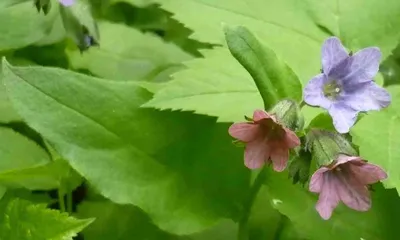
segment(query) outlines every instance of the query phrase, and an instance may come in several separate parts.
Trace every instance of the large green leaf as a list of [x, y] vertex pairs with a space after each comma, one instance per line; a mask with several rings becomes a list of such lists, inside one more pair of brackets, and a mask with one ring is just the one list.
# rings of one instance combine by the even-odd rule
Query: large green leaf
[[151, 97], [149, 93], [131, 82], [109, 81], [90, 77], [72, 72], [54, 68], [30, 67], [12, 67], [5, 62], [3, 69], [5, 76], [4, 81], [11, 100], [17, 110], [30, 126], [36, 130], [52, 143], [57, 151], [64, 158], [103, 195], [116, 203], [136, 205], [144, 210], [161, 229], [180, 234], [187, 234], [206, 228], [222, 218], [239, 219], [242, 199], [248, 190], [248, 181], [249, 173], [243, 166], [241, 150], [234, 148], [227, 133], [227, 125], [215, 124], [213, 119], [180, 113], [161, 112], [138, 108]]
[[359, 146], [360, 155], [365, 159], [384, 168], [388, 172], [389, 178], [384, 181], [385, 186], [391, 188], [395, 188], [400, 192], [400, 147], [399, 149], [400, 141], [398, 137], [400, 133], [400, 112], [398, 107], [400, 103], [400, 86], [391, 86], [388, 89], [392, 96], [392, 103], [388, 108], [377, 112], [370, 112], [365, 116], [352, 128], [351, 133], [354, 143]]
[[78, 206], [78, 217], [85, 218], [95, 217], [96, 221], [83, 231], [84, 240], [122, 240], [141, 239], [154, 240], [163, 239], [168, 240], [179, 239], [179, 237], [174, 236], [162, 231], [152, 224], [150, 220], [140, 209], [131, 205], [119, 205], [105, 201], [85, 201]]
[[218, 1], [208, 0], [159, 0], [158, 2], [167, 10], [175, 14], [174, 17], [189, 27], [194, 30], [193, 38], [206, 42], [223, 43], [223, 33], [221, 29], [221, 22], [229, 24], [246, 26], [259, 37], [265, 45], [274, 50], [299, 76], [304, 84], [311, 77], [317, 74], [320, 67], [320, 49], [323, 39], [332, 34], [339, 36], [347, 47], [354, 51], [364, 47], [375, 45], [381, 48], [386, 58], [397, 44], [400, 34], [397, 30], [400, 25], [399, 13], [400, 9], [400, 2], [396, 0], [381, 1], [373, 0], [366, 2], [362, 0], [346, 0], [330, 1], [308, 0], [303, 1], [291, 0], [278, 1], [274, 0], [222, 0]]
[[9, 240], [42, 240], [46, 239], [59, 240], [71, 240], [79, 232], [92, 222], [92, 219], [80, 220], [76, 219], [58, 211], [49, 209], [46, 209], [45, 205], [40, 204], [38, 205], [33, 204], [28, 201], [19, 199], [14, 199], [7, 201], [3, 198], [0, 204], [0, 239]]
[[145, 34], [133, 28], [120, 24], [105, 22], [100, 22], [99, 25], [100, 38], [99, 47], [93, 47], [81, 54], [78, 50], [68, 52], [70, 62], [73, 68], [80, 69], [86, 69], [98, 76], [111, 79], [120, 80], [132, 80], [153, 79], [161, 73], [171, 68], [173, 69], [180, 68], [180, 62], [193, 58], [174, 44], [164, 42], [159, 37], [149, 34]]
[[32, 44], [44, 38], [51, 29], [54, 20], [58, 12], [58, 5], [57, 0], [52, 0], [52, 5], [54, 6], [47, 15], [39, 14], [31, 1], [26, 1], [15, 3], [9, 0], [6, 0], [5, 3], [0, 5], [0, 27], [0, 51], [19, 48]]
[[279, 211], [291, 220], [302, 238], [313, 240], [318, 240], [322, 239], [331, 240], [341, 239], [346, 240], [358, 239], [385, 240], [395, 239], [397, 235], [396, 229], [400, 214], [400, 199], [394, 190], [386, 190], [379, 184], [374, 185], [375, 190], [372, 194], [372, 208], [367, 212], [358, 212], [350, 209], [341, 204], [336, 208], [332, 216], [329, 220], [323, 220], [318, 214], [315, 208], [317, 200], [317, 195], [309, 192], [299, 185], [293, 185], [285, 174], [281, 174], [271, 171], [267, 172], [267, 179], [265, 183], [267, 187], [272, 205]]
[[263, 102], [254, 82], [249, 74], [230, 54], [229, 50], [225, 48], [216, 48], [215, 50], [204, 50], [205, 59], [197, 59], [184, 63], [189, 69], [178, 72], [173, 75], [174, 80], [167, 83], [163, 89], [157, 91], [153, 99], [144, 105], [146, 107], [153, 107], [161, 109], [185, 110], [188, 111], [192, 110], [196, 113], [214, 116], [218, 116], [218, 121], [224, 122], [239, 121], [243, 120], [244, 114], [251, 115], [256, 108], [263, 108]]

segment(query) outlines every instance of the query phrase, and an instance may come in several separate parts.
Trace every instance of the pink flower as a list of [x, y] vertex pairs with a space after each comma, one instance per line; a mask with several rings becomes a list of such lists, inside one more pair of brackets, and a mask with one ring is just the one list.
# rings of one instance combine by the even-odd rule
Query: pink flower
[[251, 169], [254, 169], [262, 167], [264, 163], [272, 161], [274, 170], [281, 172], [286, 168], [289, 156], [289, 149], [300, 145], [300, 141], [294, 132], [284, 127], [276, 121], [275, 117], [262, 110], [256, 110], [253, 115], [253, 122], [235, 123], [229, 128], [229, 134], [233, 137], [247, 144], [246, 145], [244, 156], [246, 166]]
[[320, 193], [316, 208], [322, 218], [326, 220], [330, 218], [334, 209], [339, 203], [340, 199], [345, 205], [355, 210], [362, 211], [367, 211], [371, 206], [371, 200], [368, 185], [375, 183], [388, 177], [383, 169], [378, 166], [368, 163], [359, 157], [349, 156], [340, 154], [334, 163], [326, 167], [322, 167], [315, 172], [311, 178], [309, 189], [311, 192]]

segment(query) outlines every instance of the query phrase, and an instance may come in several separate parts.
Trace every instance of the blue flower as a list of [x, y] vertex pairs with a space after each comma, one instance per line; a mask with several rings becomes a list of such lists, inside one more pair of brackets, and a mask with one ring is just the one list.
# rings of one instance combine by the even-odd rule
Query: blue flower
[[75, 1], [76, 0], [59, 0], [59, 2], [63, 5], [69, 7], [67, 6], [72, 6]]
[[349, 55], [337, 37], [330, 37], [324, 43], [322, 47], [322, 73], [311, 79], [304, 90], [304, 101], [309, 105], [322, 107], [328, 111], [332, 118], [334, 126], [339, 133], [347, 133], [354, 124], [357, 118], [359, 112], [374, 110], [379, 110], [389, 105], [391, 101], [391, 96], [385, 89], [380, 87], [373, 81], [373, 77], [377, 74], [381, 57], [381, 53], [378, 47], [371, 47], [360, 50], [353, 55]]

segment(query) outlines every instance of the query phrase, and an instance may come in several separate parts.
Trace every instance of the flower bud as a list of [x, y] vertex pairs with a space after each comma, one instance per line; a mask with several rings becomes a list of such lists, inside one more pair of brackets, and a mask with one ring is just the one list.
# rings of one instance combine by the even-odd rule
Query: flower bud
[[344, 136], [337, 133], [326, 130], [318, 129], [311, 129], [306, 138], [306, 147], [308, 151], [312, 153], [312, 158], [315, 159], [319, 167], [322, 166], [328, 166], [337, 158], [339, 154], [345, 154], [350, 156], [354, 156], [358, 155], [356, 151], [349, 142]]
[[304, 118], [297, 103], [292, 100], [286, 99], [279, 102], [269, 111], [270, 113], [275, 115], [278, 121], [284, 125], [286, 127], [292, 130], [293, 131], [298, 131], [302, 129], [304, 125]]

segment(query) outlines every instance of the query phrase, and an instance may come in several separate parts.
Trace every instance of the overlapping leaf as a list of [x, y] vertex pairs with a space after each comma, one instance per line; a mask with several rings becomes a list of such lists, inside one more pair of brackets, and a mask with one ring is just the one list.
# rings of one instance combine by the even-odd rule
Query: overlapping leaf
[[50, 163], [50, 159], [46, 151], [39, 146], [34, 142], [8, 128], [0, 127], [0, 185], [3, 185], [15, 187], [25, 187], [31, 189], [43, 189], [54, 188], [58, 185], [47, 176], [39, 173], [35, 175], [35, 169], [39, 169]]
[[175, 18], [194, 30], [193, 37], [201, 41], [219, 43], [223, 43], [223, 34], [221, 30], [221, 22], [236, 25], [243, 25], [255, 33], [264, 44], [275, 51], [278, 56], [282, 57], [299, 76], [303, 83], [309, 80], [320, 69], [320, 47], [324, 38], [331, 34], [338, 36], [343, 40], [345, 45], [354, 51], [372, 45], [380, 47], [386, 57], [396, 46], [400, 35], [396, 29], [400, 24], [399, 12], [400, 8], [400, 2], [396, 0], [383, 1], [377, 0], [370, 0], [365, 6], [365, 1], [359, 0], [320, 1], [316, 0], [308, 0], [304, 1], [288, 0], [277, 1], [273, 0], [221, 0], [217, 1], [205, 0], [158, 0], [162, 7], [175, 14]]
[[189, 68], [173, 75], [174, 80], [166, 84], [164, 88], [158, 91], [155, 95], [153, 99], [144, 105], [146, 107], [153, 107], [161, 109], [171, 109], [175, 110], [180, 109], [189, 111], [192, 110], [199, 114], [204, 114], [214, 116], [218, 116], [218, 121], [242, 121], [245, 114], [251, 115], [255, 108], [263, 108], [263, 102], [254, 82], [248, 72], [231, 56], [229, 51], [225, 48], [218, 48], [214, 50], [208, 50], [202, 51], [206, 59], [197, 59], [184, 63]]
[[118, 203], [136, 205], [145, 210], [156, 224], [162, 229], [180, 234], [186, 234], [204, 229], [224, 217], [236, 219], [241, 214], [240, 205], [247, 191], [248, 172], [244, 169], [240, 150], [235, 150], [226, 131], [227, 125], [216, 125], [212, 119], [181, 114], [142, 109], [138, 107], [150, 98], [148, 92], [138, 87], [132, 82], [107, 81], [59, 69], [36, 67], [12, 67], [7, 64], [3, 65], [4, 79], [11, 100], [19, 113], [30, 125], [55, 145], [56, 150], [83, 176], [106, 197]]
[[384, 181], [386, 187], [395, 188], [400, 192], [400, 150], [398, 147], [400, 143], [398, 136], [400, 133], [400, 112], [398, 107], [400, 103], [400, 89], [397, 85], [393, 87], [389, 87], [388, 89], [392, 97], [392, 103], [388, 108], [378, 112], [370, 112], [359, 121], [352, 130], [351, 133], [354, 143], [359, 146], [360, 154], [361, 156], [372, 163], [378, 164], [388, 172], [389, 178]]
[[24, 1], [14, 2], [10, 0], [4, 0], [0, 5], [0, 28], [0, 51], [19, 48], [35, 43], [45, 37], [53, 25], [53, 22], [58, 12], [58, 5], [57, 0], [52, 0], [53, 7], [47, 15], [39, 14], [33, 6], [32, 1]]

